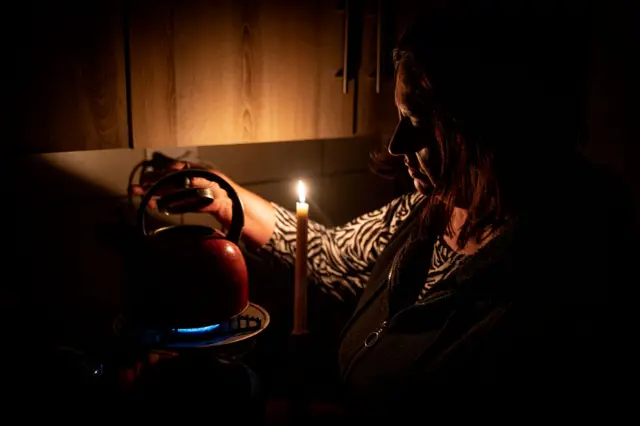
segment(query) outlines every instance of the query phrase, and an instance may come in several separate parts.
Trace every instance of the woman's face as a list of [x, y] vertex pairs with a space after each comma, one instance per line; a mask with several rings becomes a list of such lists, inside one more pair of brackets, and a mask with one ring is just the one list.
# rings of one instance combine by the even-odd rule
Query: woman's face
[[401, 63], [397, 72], [395, 92], [395, 102], [398, 110], [399, 122], [389, 143], [388, 150], [393, 155], [402, 155], [409, 174], [413, 179], [416, 188], [419, 192], [427, 193], [431, 187], [435, 187], [441, 172], [442, 163], [439, 143], [432, 119], [431, 108], [418, 98], [418, 91], [424, 91], [426, 87], [417, 87], [416, 82], [411, 82]]

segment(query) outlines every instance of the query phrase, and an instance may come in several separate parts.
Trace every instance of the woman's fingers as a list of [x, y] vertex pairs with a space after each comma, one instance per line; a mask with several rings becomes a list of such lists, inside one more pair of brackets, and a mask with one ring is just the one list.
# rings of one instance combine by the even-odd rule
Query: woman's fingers
[[221, 196], [227, 194], [216, 182], [212, 182], [204, 178], [196, 177], [191, 179], [191, 187], [200, 188], [208, 188], [213, 191], [215, 195]]
[[207, 188], [212, 191], [213, 195], [216, 199], [225, 199], [229, 198], [227, 192], [223, 189], [217, 183], [209, 181], [203, 178], [194, 178], [191, 182], [191, 186], [197, 188]]
[[[196, 177], [189, 180], [189, 186], [193, 188], [207, 188], [212, 191], [214, 199], [213, 203], [200, 210], [202, 212], [219, 213], [223, 216], [229, 216], [231, 211], [231, 202], [226, 191], [221, 188], [216, 182], [212, 182], [202, 177]], [[184, 169], [187, 163], [178, 161], [159, 172], [150, 172], [145, 174], [140, 184], [133, 184], [130, 192], [134, 195], [144, 196], [151, 186], [160, 179], [170, 173]], [[159, 188], [156, 195], [161, 196], [176, 189], [167, 186], [166, 188]], [[153, 209], [157, 207], [154, 199], [150, 199], [148, 206]]]

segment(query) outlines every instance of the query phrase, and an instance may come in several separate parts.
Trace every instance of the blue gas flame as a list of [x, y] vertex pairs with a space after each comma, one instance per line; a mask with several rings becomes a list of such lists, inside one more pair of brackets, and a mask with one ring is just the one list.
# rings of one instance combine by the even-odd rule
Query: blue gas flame
[[221, 325], [219, 324], [213, 324], [215, 325], [203, 326], [205, 327], [189, 328], [182, 328], [174, 329], [173, 331], [177, 333], [184, 333], [191, 334], [206, 333], [211, 331], [219, 327]]

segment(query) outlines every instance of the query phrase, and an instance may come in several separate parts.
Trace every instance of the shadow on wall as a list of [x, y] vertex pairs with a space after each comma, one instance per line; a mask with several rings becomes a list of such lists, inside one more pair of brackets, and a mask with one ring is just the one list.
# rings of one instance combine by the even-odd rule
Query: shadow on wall
[[[25, 159], [20, 161], [23, 179], [14, 194], [15, 219], [14, 226], [18, 229], [16, 249], [19, 261], [20, 279], [10, 290], [28, 327], [38, 324], [41, 337], [56, 339], [75, 338], [76, 333], [85, 337], [100, 334], [111, 326], [113, 313], [120, 309], [124, 290], [125, 262], [123, 251], [132, 237], [131, 212], [123, 195], [126, 191], [126, 181], [119, 191], [113, 189], [120, 186], [119, 182], [109, 181], [113, 175], [103, 177], [106, 181], [82, 179], [82, 174], [70, 168], [63, 168], [48, 156]], [[133, 163], [133, 159], [119, 153], [126, 160], [122, 163]]]

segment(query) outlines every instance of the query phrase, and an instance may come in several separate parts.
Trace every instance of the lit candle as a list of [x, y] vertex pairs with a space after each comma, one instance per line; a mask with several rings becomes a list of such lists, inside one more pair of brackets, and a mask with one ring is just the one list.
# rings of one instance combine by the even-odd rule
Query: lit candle
[[309, 205], [305, 202], [306, 194], [306, 188], [302, 181], [298, 181], [298, 192], [299, 200], [296, 204], [297, 225], [296, 232], [295, 276], [294, 291], [294, 311], [293, 334], [303, 334], [307, 332], [307, 250], [308, 226], [308, 217]]

